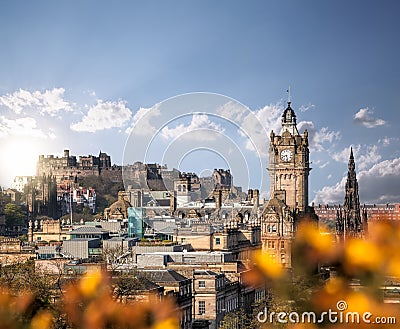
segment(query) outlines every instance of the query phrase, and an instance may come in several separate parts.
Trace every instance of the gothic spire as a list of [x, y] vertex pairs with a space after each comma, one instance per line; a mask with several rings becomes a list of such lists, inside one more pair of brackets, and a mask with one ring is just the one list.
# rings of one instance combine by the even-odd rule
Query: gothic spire
[[[359, 193], [358, 182], [356, 177], [355, 164], [353, 152], [352, 147], [351, 147], [349, 160], [348, 165], [348, 172], [347, 179], [345, 187], [345, 197], [343, 209], [344, 225], [343, 229], [336, 230], [339, 235], [354, 236], [358, 236], [362, 235], [363, 229], [361, 217], [359, 197]], [[340, 210], [340, 214], [337, 215], [337, 224], [341, 225], [340, 224], [341, 219], [342, 215]]]
[[351, 146], [350, 155], [350, 156], [348, 164], [349, 171], [355, 171], [355, 163], [353, 154], [353, 150]]

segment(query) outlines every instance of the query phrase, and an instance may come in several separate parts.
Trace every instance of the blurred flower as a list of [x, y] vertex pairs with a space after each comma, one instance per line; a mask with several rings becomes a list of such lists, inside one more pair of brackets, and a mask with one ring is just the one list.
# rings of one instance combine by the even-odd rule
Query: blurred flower
[[345, 248], [344, 256], [345, 266], [346, 270], [350, 273], [355, 273], [360, 270], [371, 271], [379, 270], [382, 266], [383, 256], [380, 251], [377, 245], [369, 241], [354, 238], [346, 241]]
[[43, 311], [39, 313], [32, 319], [30, 328], [33, 329], [47, 329], [51, 327], [53, 321], [53, 317], [50, 312], [46, 311]]
[[99, 271], [93, 271], [87, 273], [83, 276], [79, 282], [79, 287], [80, 291], [85, 297], [89, 297], [95, 294], [103, 278], [102, 273]]
[[264, 275], [268, 278], [274, 279], [278, 279], [282, 276], [284, 272], [282, 266], [273, 260], [269, 254], [265, 252], [259, 250], [255, 252], [254, 253], [253, 259], [257, 267], [262, 273]]

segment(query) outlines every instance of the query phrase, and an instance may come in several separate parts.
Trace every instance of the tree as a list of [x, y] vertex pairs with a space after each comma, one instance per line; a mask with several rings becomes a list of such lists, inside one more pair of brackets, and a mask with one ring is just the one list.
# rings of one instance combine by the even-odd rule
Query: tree
[[118, 246], [107, 247], [103, 247], [103, 254], [102, 252], [103, 260], [106, 262], [107, 266], [113, 276], [117, 270], [120, 266], [120, 260], [123, 254], [124, 254], [123, 249], [121, 245], [116, 245]]
[[125, 299], [126, 303], [132, 296], [137, 295], [137, 292], [145, 289], [145, 278], [141, 277], [135, 271], [132, 273], [119, 273], [112, 278], [112, 287], [114, 297], [122, 303]]
[[249, 315], [245, 313], [242, 309], [237, 310], [237, 311], [226, 314], [220, 324], [218, 328], [223, 329], [238, 329], [249, 328], [250, 323], [250, 319]]
[[27, 219], [27, 214], [25, 210], [22, 207], [12, 203], [8, 203], [5, 207], [5, 211], [6, 225], [7, 227], [11, 228], [16, 225], [24, 225], [24, 224]]

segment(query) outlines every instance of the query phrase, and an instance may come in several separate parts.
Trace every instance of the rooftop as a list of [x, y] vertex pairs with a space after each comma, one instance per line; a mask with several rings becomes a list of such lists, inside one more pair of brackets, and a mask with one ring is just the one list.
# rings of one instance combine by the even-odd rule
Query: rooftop
[[102, 229], [104, 228], [93, 226], [81, 226], [81, 227], [74, 229], [71, 231], [70, 231], [66, 233], [71, 235], [74, 234], [101, 234], [110, 232], [107, 230]]
[[143, 273], [149, 280], [156, 282], [179, 282], [187, 280], [187, 278], [173, 270], [170, 270], [163, 269], [159, 270], [144, 270]]

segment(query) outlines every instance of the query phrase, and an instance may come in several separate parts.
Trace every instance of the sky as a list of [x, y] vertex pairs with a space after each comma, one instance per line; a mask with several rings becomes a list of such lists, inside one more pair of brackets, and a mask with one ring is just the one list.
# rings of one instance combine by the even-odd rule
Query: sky
[[10, 187], [15, 175], [33, 175], [38, 154], [62, 156], [64, 148], [76, 156], [106, 152], [117, 165], [137, 161], [156, 162], [202, 175], [215, 168], [232, 169], [235, 184], [248, 188], [260, 188], [263, 196], [268, 197], [268, 147], [270, 130], [279, 132], [280, 116], [286, 106], [288, 88], [300, 131], [309, 130], [312, 169], [309, 180], [310, 200], [316, 203], [343, 203], [348, 157], [353, 146], [362, 203], [400, 202], [400, 152], [399, 148], [400, 48], [398, 40], [400, 3], [395, 0], [375, 1], [355, 0], [319, 1], [315, 0], [257, 1], [42, 1], [1, 1], [0, 17], [0, 186]]

